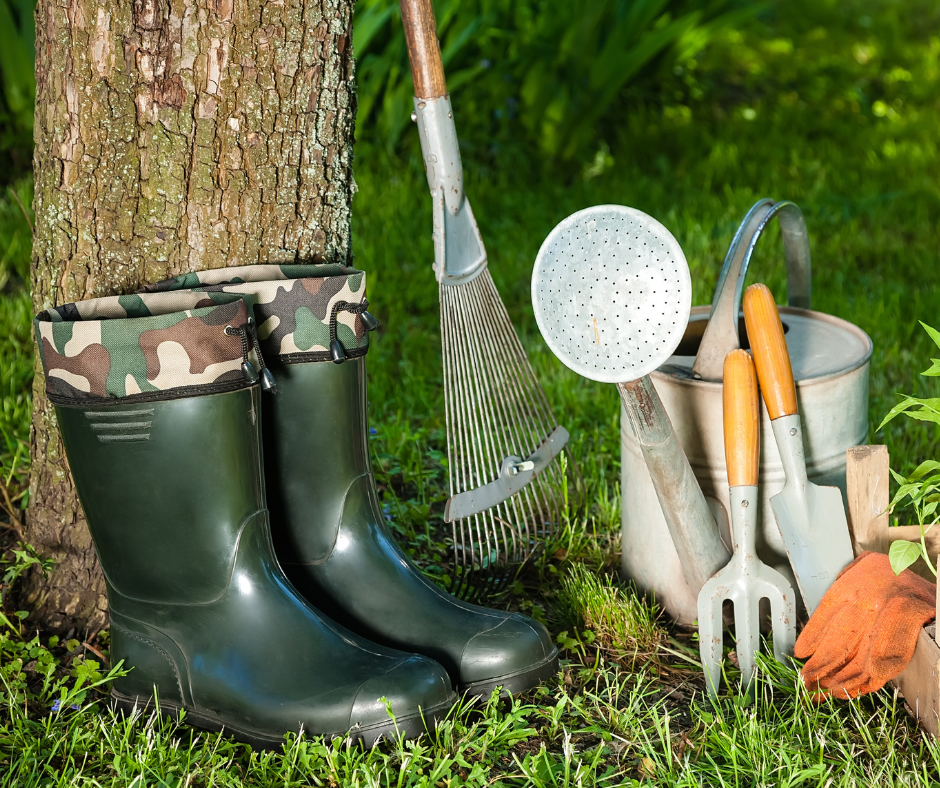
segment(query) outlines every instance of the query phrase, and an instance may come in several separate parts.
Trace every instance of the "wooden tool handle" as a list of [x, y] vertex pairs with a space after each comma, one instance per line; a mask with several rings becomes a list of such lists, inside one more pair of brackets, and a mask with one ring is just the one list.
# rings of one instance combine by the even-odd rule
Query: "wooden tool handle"
[[758, 482], [759, 456], [759, 404], [758, 383], [753, 360], [747, 351], [738, 349], [730, 352], [725, 356], [723, 378], [723, 414], [724, 440], [729, 487], [756, 486]]
[[747, 333], [756, 368], [761, 390], [771, 420], [797, 413], [796, 390], [782, 323], [770, 290], [764, 284], [753, 284], [744, 293], [744, 311]]
[[446, 95], [447, 91], [440, 48], [437, 36], [435, 17], [431, 0], [400, 0], [400, 7], [411, 67], [414, 85], [414, 94], [416, 98], [434, 99]]

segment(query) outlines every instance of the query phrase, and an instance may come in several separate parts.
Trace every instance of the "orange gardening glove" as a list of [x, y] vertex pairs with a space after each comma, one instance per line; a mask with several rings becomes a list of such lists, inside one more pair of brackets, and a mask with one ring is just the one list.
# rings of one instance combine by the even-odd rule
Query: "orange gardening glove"
[[795, 645], [795, 656], [807, 660], [801, 672], [804, 683], [809, 689], [842, 698], [850, 698], [876, 691], [902, 671], [912, 658], [920, 629], [935, 618], [936, 586], [907, 569], [896, 577], [886, 555], [866, 551], [840, 573], [803, 630]]

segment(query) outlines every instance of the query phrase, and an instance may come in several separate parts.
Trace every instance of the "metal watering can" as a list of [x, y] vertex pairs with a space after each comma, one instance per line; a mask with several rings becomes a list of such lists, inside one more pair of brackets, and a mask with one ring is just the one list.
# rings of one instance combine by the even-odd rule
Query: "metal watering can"
[[[811, 271], [808, 236], [803, 215], [794, 203], [762, 199], [749, 211], [734, 237], [721, 272], [712, 305], [693, 307], [686, 331], [673, 357], [650, 375], [726, 544], [731, 549], [729, 489], [722, 430], [722, 367], [728, 351], [747, 345], [740, 305], [745, 276], [756, 244], [769, 222], [777, 218], [784, 242], [788, 281], [788, 306], [780, 308], [795, 379], [803, 426], [808, 477], [817, 484], [838, 486], [845, 495], [846, 449], [866, 441], [868, 428], [868, 376], [873, 344], [867, 333], [845, 320], [809, 310]], [[669, 531], [645, 461], [626, 413], [622, 411], [622, 575], [656, 600], [678, 623], [693, 624], [697, 618], [697, 595], [690, 587]], [[761, 425], [757, 549], [758, 556], [796, 585], [769, 500], [784, 487], [785, 475], [767, 413], [761, 403]]]

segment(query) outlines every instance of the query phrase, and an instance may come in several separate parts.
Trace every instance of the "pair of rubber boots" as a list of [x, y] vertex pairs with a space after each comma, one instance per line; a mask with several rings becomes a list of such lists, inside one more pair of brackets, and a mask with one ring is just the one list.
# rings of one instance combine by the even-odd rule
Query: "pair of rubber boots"
[[557, 653], [544, 627], [529, 618], [463, 603], [429, 582], [395, 543], [385, 526], [370, 468], [366, 414], [365, 355], [374, 321], [365, 309], [365, 274], [344, 266], [249, 266], [183, 275], [133, 295], [94, 299], [48, 310], [36, 317], [36, 335], [69, 464], [106, 581], [111, 615], [111, 659], [132, 670], [113, 684], [112, 696], [120, 708], [146, 707], [156, 697], [162, 713], [185, 713], [191, 725], [227, 732], [258, 747], [278, 746], [287, 731], [354, 739], [370, 745], [383, 736], [418, 735], [449, 711], [459, 692], [487, 696], [497, 686], [514, 695], [557, 671]]

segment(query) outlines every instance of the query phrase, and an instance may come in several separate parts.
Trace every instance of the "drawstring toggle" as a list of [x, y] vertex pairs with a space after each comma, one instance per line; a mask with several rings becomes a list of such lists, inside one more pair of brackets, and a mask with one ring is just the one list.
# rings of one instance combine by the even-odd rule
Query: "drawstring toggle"
[[[238, 336], [241, 342], [242, 350], [242, 362], [240, 368], [242, 373], [246, 380], [253, 384], [260, 380], [262, 391], [276, 393], [276, 382], [272, 374], [266, 365], [261, 352], [253, 318], [249, 317], [247, 323], [242, 327], [225, 326], [224, 333], [228, 336]], [[260, 376], [249, 358], [249, 340], [254, 349], [260, 370]]]
[[363, 299], [360, 303], [356, 304], [344, 301], [337, 301], [332, 308], [329, 325], [330, 337], [329, 349], [331, 360], [337, 364], [343, 363], [347, 357], [344, 347], [337, 336], [338, 312], [345, 311], [359, 316], [366, 331], [371, 331], [378, 327], [379, 321], [367, 311], [368, 305], [368, 299]]

